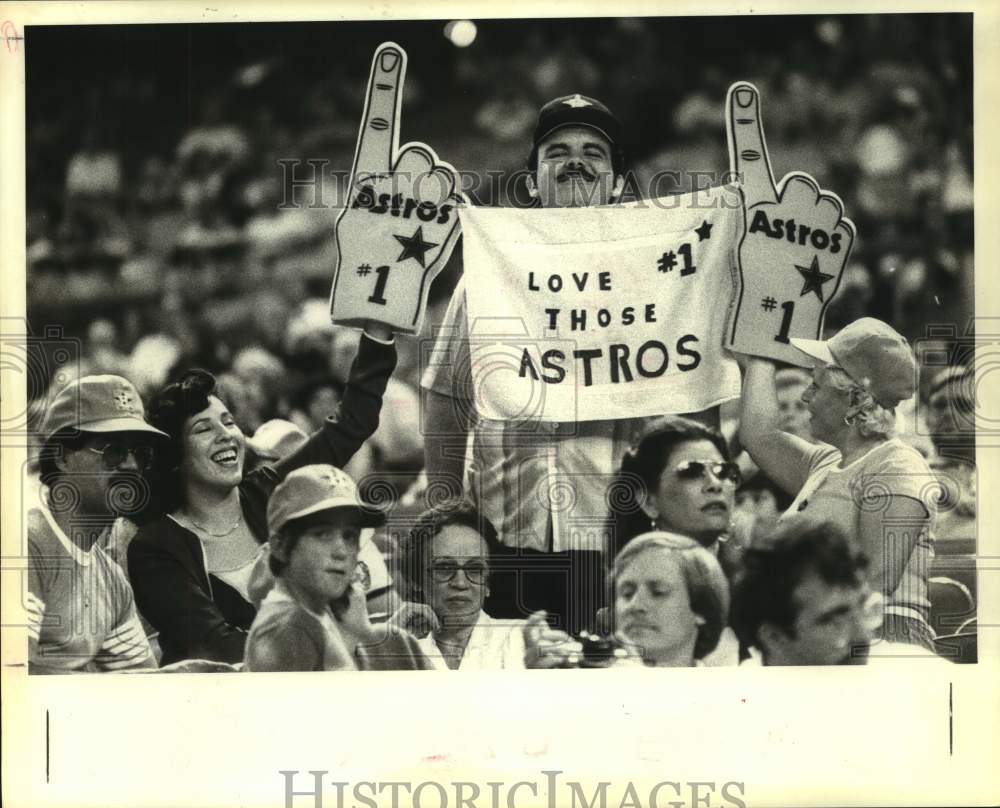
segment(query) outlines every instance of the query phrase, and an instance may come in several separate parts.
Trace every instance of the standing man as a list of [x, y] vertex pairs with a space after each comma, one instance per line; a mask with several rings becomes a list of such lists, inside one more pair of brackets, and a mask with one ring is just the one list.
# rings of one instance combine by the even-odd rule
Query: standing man
[[40, 462], [43, 501], [27, 512], [29, 645], [29, 673], [64, 673], [156, 668], [156, 661], [139, 620], [131, 588], [122, 570], [99, 546], [117, 516], [138, 511], [147, 493], [141, 474], [152, 462], [154, 445], [166, 435], [146, 423], [141, 398], [130, 381], [114, 375], [85, 376], [64, 387], [52, 401], [42, 421], [43, 445]]
[[[603, 599], [603, 553], [607, 540], [603, 527], [607, 513], [607, 486], [638, 429], [639, 419], [566, 423], [527, 422], [506, 423], [479, 418], [475, 410], [464, 278], [455, 290], [431, 359], [422, 380], [426, 465], [429, 482], [465, 488], [486, 518], [496, 525], [501, 542], [513, 551], [516, 577], [497, 571], [486, 610], [493, 617], [521, 617], [538, 610], [546, 610], [557, 627], [572, 632], [589, 625]], [[602, 102], [576, 93], [555, 99], [541, 107], [528, 160], [527, 191], [543, 209], [615, 204], [623, 192], [625, 164], [622, 124]], [[471, 462], [466, 470], [468, 435], [472, 433]]]

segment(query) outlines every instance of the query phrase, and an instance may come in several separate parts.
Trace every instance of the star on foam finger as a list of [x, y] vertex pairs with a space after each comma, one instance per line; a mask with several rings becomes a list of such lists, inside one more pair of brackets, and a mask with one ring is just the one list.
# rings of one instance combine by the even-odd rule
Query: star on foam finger
[[822, 288], [824, 284], [834, 278], [834, 275], [821, 272], [819, 266], [817, 257], [815, 254], [809, 267], [805, 267], [797, 265], [795, 267], [805, 280], [799, 296], [805, 296], [810, 292], [814, 292], [820, 301], [824, 301]]
[[438, 245], [434, 243], [427, 242], [423, 240], [422, 229], [419, 225], [413, 236], [409, 237], [394, 235], [394, 238], [404, 247], [396, 262], [402, 262], [409, 258], [416, 260], [422, 267], [426, 267], [425, 260], [425, 253], [430, 249]]

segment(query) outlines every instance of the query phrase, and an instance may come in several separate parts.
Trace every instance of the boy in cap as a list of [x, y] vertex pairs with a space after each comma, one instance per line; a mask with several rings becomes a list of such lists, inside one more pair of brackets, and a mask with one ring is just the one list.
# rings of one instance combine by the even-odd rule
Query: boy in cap
[[156, 667], [155, 659], [137, 615], [132, 590], [121, 568], [100, 547], [117, 516], [136, 512], [148, 496], [140, 473], [150, 466], [155, 446], [165, 435], [145, 422], [141, 399], [133, 384], [120, 376], [102, 375], [82, 377], [59, 390], [45, 413], [42, 424], [43, 446], [39, 462], [43, 487], [41, 503], [27, 511], [29, 647], [29, 673], [69, 673]]
[[270, 496], [267, 511], [270, 551], [268, 561], [276, 583], [262, 603], [246, 641], [245, 671], [303, 671], [391, 669], [431, 669], [413, 637], [385, 625], [373, 626], [368, 622], [364, 592], [354, 582], [362, 528], [381, 525], [385, 516], [361, 501], [354, 483], [346, 473], [330, 465], [309, 465], [291, 472]]

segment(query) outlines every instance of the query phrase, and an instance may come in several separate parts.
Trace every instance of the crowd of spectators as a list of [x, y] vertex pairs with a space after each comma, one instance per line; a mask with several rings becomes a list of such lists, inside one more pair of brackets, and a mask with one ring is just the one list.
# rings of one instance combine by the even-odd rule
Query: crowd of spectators
[[[484, 180], [469, 193], [478, 204], [518, 204], [525, 149], [539, 106], [553, 96], [576, 91], [606, 99], [626, 125], [635, 186], [645, 197], [680, 191], [721, 178], [728, 169], [722, 110], [726, 89], [736, 79], [752, 80], [760, 89], [766, 133], [776, 175], [803, 169], [839, 194], [860, 232], [841, 290], [826, 316], [830, 331], [866, 314], [890, 321], [912, 341], [925, 337], [929, 323], [954, 323], [961, 334], [973, 312], [972, 15], [883, 15], [879, 16], [502, 21], [481, 22], [473, 45], [459, 50], [443, 37], [438, 22], [379, 27], [360, 23], [265, 26], [95, 29], [86, 47], [98, 55], [69, 75], [52, 67], [58, 50], [83, 48], [68, 31], [31, 32], [27, 119], [27, 284], [29, 319], [36, 331], [54, 322], [83, 347], [69, 369], [50, 365], [32, 396], [45, 401], [47, 383], [58, 376], [114, 373], [132, 380], [144, 400], [182, 368], [203, 367], [214, 373], [240, 427], [249, 436], [280, 418], [309, 435], [337, 407], [360, 333], [330, 324], [327, 297], [337, 254], [332, 229], [345, 173], [351, 165], [369, 56], [380, 41], [393, 38], [410, 52], [400, 137], [427, 141], [454, 166]], [[434, 285], [422, 336], [397, 339], [399, 361], [385, 394], [381, 425], [347, 467], [355, 480], [381, 474], [404, 503], [419, 491], [423, 463], [418, 386], [422, 346], [438, 323], [462, 267], [460, 249]], [[928, 373], [913, 408], [905, 414], [909, 439], [932, 461], [936, 453], [923, 418], [934, 392]], [[751, 472], [738, 500], [750, 515], [775, 511], [774, 498]], [[953, 519], [961, 539], [974, 528], [974, 471], [955, 497], [973, 521]], [[502, 171], [501, 182], [484, 182], [488, 171]]]

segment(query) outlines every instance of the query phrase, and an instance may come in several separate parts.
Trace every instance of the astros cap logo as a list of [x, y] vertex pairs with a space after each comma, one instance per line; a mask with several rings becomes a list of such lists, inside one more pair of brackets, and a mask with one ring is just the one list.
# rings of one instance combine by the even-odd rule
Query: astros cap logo
[[133, 407], [133, 400], [131, 395], [127, 388], [122, 387], [114, 396], [114, 400], [119, 409], [125, 411], [132, 411]]
[[594, 105], [589, 101], [581, 97], [581, 96], [578, 92], [570, 98], [562, 102], [566, 105], [575, 108], [590, 106]]

